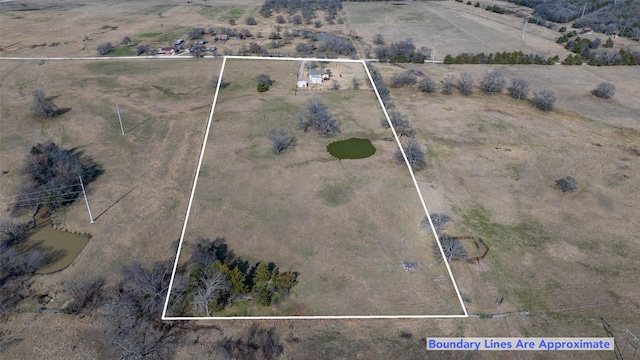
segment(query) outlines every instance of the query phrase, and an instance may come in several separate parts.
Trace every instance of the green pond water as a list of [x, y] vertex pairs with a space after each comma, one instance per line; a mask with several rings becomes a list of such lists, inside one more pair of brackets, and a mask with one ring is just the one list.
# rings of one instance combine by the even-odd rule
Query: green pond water
[[332, 143], [327, 146], [327, 150], [330, 154], [339, 159], [360, 159], [370, 157], [376, 152], [376, 148], [371, 144], [370, 140], [366, 139], [351, 138], [346, 140], [338, 141]]
[[43, 274], [52, 273], [63, 269], [70, 265], [88, 243], [90, 236], [78, 234], [74, 234], [53, 229], [48, 218], [46, 219], [38, 219], [36, 222], [36, 228], [34, 232], [26, 238], [22, 245], [26, 249], [36, 249], [43, 253], [50, 261], [49, 263], [36, 271], [37, 274]]

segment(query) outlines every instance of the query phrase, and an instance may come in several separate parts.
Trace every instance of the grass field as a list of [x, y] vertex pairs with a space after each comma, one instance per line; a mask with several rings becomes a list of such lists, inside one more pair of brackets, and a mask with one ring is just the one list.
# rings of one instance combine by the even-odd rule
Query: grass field
[[[522, 40], [523, 18], [531, 15], [531, 9], [521, 7], [505, 2], [481, 2], [482, 6], [478, 8], [453, 1], [413, 1], [411, 2], [345, 2], [344, 8], [352, 28], [369, 45], [373, 47], [373, 36], [379, 33], [383, 35], [387, 44], [409, 38], [413, 40], [417, 47], [424, 46], [435, 50], [436, 60], [442, 60], [448, 54], [456, 55], [462, 53], [486, 53], [509, 51], [522, 51], [526, 53], [541, 53], [549, 56], [558, 55], [563, 59], [568, 51], [554, 41], [560, 36], [557, 31], [533, 24], [527, 24], [525, 40]], [[484, 10], [485, 5], [497, 5], [517, 13], [520, 17], [498, 14]], [[620, 38], [618, 43], [638, 49], [638, 43]], [[602, 34], [593, 34], [586, 37], [599, 37], [604, 39]]]
[[[399, 315], [458, 314], [462, 312], [445, 267], [434, 259], [431, 248], [432, 237], [419, 227], [424, 212], [406, 167], [393, 161], [396, 144], [382, 139], [393, 135], [380, 125], [380, 118], [384, 116], [371, 90], [318, 90], [294, 91], [299, 63], [294, 61], [254, 61], [233, 59], [227, 61], [223, 79], [231, 84], [220, 92], [192, 208], [183, 248], [189, 249], [201, 238], [225, 237], [230, 250], [253, 263], [273, 261], [283, 271], [299, 271], [300, 277], [289, 302], [272, 311], [279, 315]], [[319, 97], [339, 121], [343, 133], [333, 139], [323, 138], [312, 132], [305, 133], [298, 129], [295, 117], [313, 95]], [[338, 160], [325, 151], [328, 143], [351, 137], [369, 138], [377, 149], [373, 157], [360, 160]], [[280, 155], [271, 154], [268, 136], [270, 129], [282, 126], [298, 138], [297, 147]], [[367, 75], [360, 64], [328, 63], [326, 67], [336, 74], [348, 73], [363, 78]], [[257, 94], [255, 77], [261, 73], [270, 74], [275, 83], [269, 92]], [[403, 261], [421, 263], [417, 271], [409, 272], [400, 268]], [[181, 262], [188, 262], [188, 256], [181, 255]]]
[[[559, 312], [574, 308], [594, 307], [593, 311], [624, 322], [637, 313], [639, 288], [633, 282], [640, 272], [635, 260], [639, 255], [637, 234], [640, 230], [638, 203], [640, 165], [635, 151], [640, 143], [640, 125], [632, 114], [638, 114], [638, 90], [634, 85], [640, 76], [637, 68], [629, 69], [624, 76], [612, 69], [583, 70], [554, 67], [500, 67], [507, 77], [520, 76], [531, 80], [533, 90], [546, 85], [558, 94], [557, 110], [542, 113], [525, 101], [519, 101], [504, 95], [487, 96], [478, 89], [470, 96], [419, 93], [416, 88], [394, 91], [393, 98], [400, 111], [406, 112], [429, 151], [432, 166], [419, 177], [421, 187], [433, 190], [425, 193], [425, 201], [436, 211], [453, 215], [452, 231], [457, 235], [481, 236], [490, 248], [488, 256], [478, 265], [455, 263], [453, 269], [461, 290], [472, 301], [467, 306], [471, 313], [495, 313], [525, 310], [535, 314]], [[487, 66], [446, 67], [414, 66], [437, 81], [450, 74], [468, 70], [478, 80]], [[608, 102], [593, 97], [588, 91], [603, 80], [616, 83], [618, 92], [614, 100]], [[571, 175], [579, 182], [578, 192], [563, 195], [555, 186], [555, 180]], [[399, 71], [396, 67], [385, 66], [386, 76]], [[553, 83], [541, 80], [555, 77]]]
[[[453, 262], [453, 270], [469, 311], [484, 318], [455, 319], [314, 321], [258, 321], [261, 327], [275, 326], [286, 359], [391, 358], [549, 358], [545, 352], [474, 354], [424, 351], [425, 336], [606, 336], [599, 315], [611, 322], [620, 345], [628, 328], [638, 336], [638, 251], [639, 157], [640, 74], [636, 67], [499, 66], [507, 77], [527, 77], [533, 89], [552, 88], [558, 97], [555, 110], [547, 114], [502, 95], [427, 95], [409, 87], [391, 92], [398, 109], [408, 115], [429, 155], [430, 166], [417, 177], [430, 211], [452, 214], [449, 233], [482, 237], [491, 249], [480, 265]], [[308, 95], [292, 92], [297, 67], [279, 63], [229, 63], [230, 85], [221, 96], [201, 176], [188, 243], [201, 236], [224, 236], [236, 254], [253, 261], [273, 261], [284, 270], [300, 271], [301, 281], [290, 301], [263, 313], [343, 314], [356, 306], [364, 314], [391, 312], [375, 305], [400, 299], [399, 306], [414, 314], [418, 295], [432, 300], [431, 304], [457, 314], [456, 308], [429, 290], [452, 291], [450, 285], [435, 284], [432, 275], [444, 273], [431, 265], [429, 239], [417, 229], [422, 216], [404, 169], [389, 159], [396, 145], [379, 140], [389, 134], [378, 125], [381, 113], [369, 90], [317, 91], [341, 122], [344, 133], [370, 137], [379, 151], [370, 159], [338, 162], [324, 153], [325, 139], [298, 131], [291, 120]], [[23, 157], [34, 144], [48, 140], [84, 151], [102, 165], [106, 172], [87, 188], [96, 223], [90, 225], [84, 204], [79, 201], [58, 215], [69, 229], [95, 235], [69, 268], [57, 273], [32, 277], [31, 296], [0, 324], [1, 358], [107, 358], [104, 331], [98, 316], [39, 312], [38, 295], [52, 296], [48, 309], [61, 309], [74, 297], [65, 289], [68, 282], [104, 275], [112, 286], [121, 279], [121, 268], [135, 260], [147, 265], [174, 258], [213, 93], [210, 79], [220, 71], [221, 59], [181, 62], [0, 60], [0, 199], [10, 195], [21, 179], [18, 173]], [[96, 45], [109, 41], [116, 45], [125, 36], [157, 46], [184, 36], [191, 27], [229, 27], [227, 20], [255, 16], [260, 24], [250, 30], [269, 34], [276, 26], [255, 13], [261, 1], [63, 2], [27, 1], [0, 3], [0, 56], [96, 56]], [[555, 43], [558, 33], [529, 23], [524, 44], [520, 41], [522, 18], [495, 14], [449, 0], [401, 3], [345, 3], [346, 25], [321, 28], [363, 38], [358, 44], [361, 57], [377, 32], [389, 42], [412, 37], [418, 46], [437, 47], [437, 60], [447, 53], [513, 50], [563, 55], [566, 51]], [[176, 348], [176, 359], [216, 358], [216, 341], [243, 335], [251, 321], [199, 321]], [[41, 86], [59, 107], [72, 109], [56, 119], [40, 120], [28, 110], [32, 90]], [[269, 153], [268, 129], [281, 124], [299, 137], [298, 148], [277, 157]], [[413, 65], [437, 81], [449, 74], [471, 72], [477, 82], [488, 66]], [[614, 82], [618, 91], [610, 101], [593, 98], [589, 91], [602, 81]], [[269, 92], [258, 96], [252, 79], [260, 72], [270, 72], [277, 82]], [[396, 272], [397, 262], [423, 255], [421, 273]], [[569, 174], [578, 180], [578, 192], [561, 195], [554, 181]], [[400, 293], [378, 296], [368, 282], [384, 278], [386, 290]], [[126, 135], [122, 137], [115, 112], [116, 101], [122, 110]], [[386, 80], [401, 68], [378, 65]], [[530, 314], [489, 318], [512, 310], [527, 310]], [[618, 38], [615, 46], [638, 48], [638, 43]], [[558, 358], [582, 358], [584, 353], [564, 352]], [[610, 359], [610, 352], [591, 352], [589, 357]], [[242, 43], [229, 41], [224, 46], [235, 51]], [[128, 55], [127, 48], [117, 48], [116, 55]], [[354, 215], [354, 209], [367, 209], [366, 214]], [[272, 243], [284, 244], [286, 249], [267, 246]], [[188, 261], [188, 245], [180, 260]], [[322, 175], [310, 178], [306, 169]]]

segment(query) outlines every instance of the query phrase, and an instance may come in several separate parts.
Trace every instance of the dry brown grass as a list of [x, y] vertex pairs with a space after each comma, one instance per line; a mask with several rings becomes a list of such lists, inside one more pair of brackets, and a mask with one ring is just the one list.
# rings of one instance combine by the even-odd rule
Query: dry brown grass
[[[393, 98], [400, 111], [406, 112], [426, 145], [433, 165], [428, 171], [421, 173], [419, 181], [427, 203], [435, 211], [454, 214], [453, 227], [457, 234], [483, 237], [491, 249], [487, 258], [478, 265], [455, 263], [454, 271], [462, 292], [472, 300], [467, 309], [474, 313], [494, 313], [522, 310], [532, 311], [537, 315], [575, 310], [587, 318], [597, 319], [598, 313], [626, 324], [625, 318], [637, 316], [639, 287], [633, 281], [640, 270], [635, 263], [638, 256], [636, 235], [640, 229], [638, 207], [640, 186], [638, 157], [628, 150], [640, 144], [640, 127], [634, 114], [639, 113], [637, 83], [640, 74], [636, 68], [602, 68], [526, 67], [501, 67], [507, 77], [518, 76], [529, 79], [534, 90], [549, 86], [559, 95], [555, 110], [547, 113], [539, 111], [525, 101], [513, 100], [505, 94], [489, 96], [477, 90], [470, 96], [419, 93], [415, 88], [394, 91]], [[488, 67], [482, 66], [445, 67], [413, 66], [439, 82], [448, 73], [471, 72], [477, 80]], [[595, 98], [588, 91], [603, 79], [616, 84], [619, 90], [614, 101], [606, 102]], [[579, 190], [572, 194], [563, 194], [555, 188], [555, 180], [569, 175], [577, 179]], [[400, 70], [387, 65], [383, 70], [387, 77]], [[532, 327], [528, 332], [542, 334], [550, 329]], [[575, 326], [573, 332], [597, 330]], [[505, 302], [499, 308], [495, 302], [503, 297]]]
[[[343, 5], [351, 27], [371, 49], [377, 47], [373, 43], [373, 36], [378, 33], [382, 34], [387, 44], [397, 41], [411, 38], [418, 47], [425, 46], [431, 49], [436, 49], [436, 60], [443, 60], [447, 54], [456, 55], [460, 53], [486, 53], [509, 51], [522, 51], [526, 53], [542, 53], [550, 56], [558, 55], [563, 59], [569, 53], [562, 45], [554, 43], [559, 36], [557, 31], [533, 24], [527, 24], [525, 40], [521, 40], [524, 16], [531, 16], [531, 9], [504, 2], [481, 2], [482, 7], [478, 8], [452, 1], [412, 1], [410, 2], [348, 2]], [[496, 5], [514, 12], [521, 16], [500, 15], [483, 9], [487, 5]], [[639, 48], [638, 43], [620, 37], [616, 46]], [[593, 38], [598, 37], [605, 39], [604, 34], [593, 34], [586, 37]]]
[[[431, 253], [431, 238], [418, 227], [424, 213], [406, 168], [393, 162], [396, 144], [381, 139], [392, 135], [379, 124], [383, 114], [372, 92], [367, 90], [310, 90], [294, 92], [299, 62], [233, 60], [227, 61], [224, 77], [231, 85], [220, 92], [185, 240], [187, 248], [200, 238], [225, 237], [229, 246], [236, 254], [253, 262], [272, 261], [283, 271], [298, 271], [301, 276], [290, 300], [308, 309], [308, 315], [331, 315], [458, 314], [461, 310], [443, 264], [438, 265]], [[334, 138], [322, 138], [312, 131], [304, 134], [297, 126], [295, 116], [312, 96], [318, 96], [329, 107], [341, 126], [343, 132]], [[378, 149], [373, 157], [360, 160], [336, 160], [325, 150], [328, 143], [352, 137], [369, 138]], [[298, 146], [279, 155], [272, 155], [267, 134], [274, 127], [284, 127], [298, 138]], [[359, 64], [327, 64], [334, 74], [349, 73], [363, 78], [366, 74]], [[270, 74], [275, 83], [268, 92], [257, 94], [255, 77], [261, 73]], [[412, 273], [402, 270], [402, 261], [418, 261], [421, 269]], [[283, 304], [295, 311], [298, 306]], [[445, 280], [435, 281], [441, 274]]]
[[[464, 233], [477, 232], [488, 240], [492, 249], [481, 268], [454, 262], [454, 272], [473, 312], [498, 312], [532, 306], [534, 316], [510, 316], [506, 319], [262, 322], [277, 327], [288, 358], [410, 358], [424, 358], [423, 336], [604, 336], [598, 314], [610, 320], [618, 331], [626, 326], [637, 333], [638, 285], [629, 279], [637, 278], [638, 188], [638, 160], [631, 149], [638, 144], [638, 72], [636, 68], [552, 67], [502, 67], [506, 75], [528, 77], [534, 89], [550, 87], [558, 94], [557, 111], [543, 114], [523, 103], [500, 96], [427, 96], [409, 88], [392, 94], [401, 111], [407, 111], [429, 150], [433, 166], [422, 174], [420, 182], [430, 210], [454, 213], [453, 231]], [[68, 227], [97, 234], [76, 261], [63, 272], [34, 278], [34, 293], [54, 295], [53, 307], [59, 307], [69, 299], [63, 292], [64, 283], [102, 273], [113, 283], [119, 280], [121, 266], [135, 259], [147, 263], [171, 258], [181, 226], [212, 94], [208, 76], [218, 73], [220, 62], [172, 63], [159, 62], [119, 63], [0, 61], [0, 169], [10, 172], [0, 176], [0, 197], [7, 196], [19, 179], [17, 172], [25, 152], [38, 141], [53, 140], [65, 146], [77, 146], [103, 164], [107, 172], [88, 188], [97, 223], [89, 225], [83, 203], [76, 203], [63, 214]], [[207, 17], [198, 13], [202, 5], [169, 0], [160, 5], [135, 2], [50, 5], [47, 10], [11, 12], [11, 6], [40, 6], [43, 2], [24, 1], [0, 4], [0, 45], [3, 56], [86, 56], [104, 41], [119, 42], [123, 36], [161, 33], [148, 41], [164, 44], [162, 38], [182, 37], [192, 26], [227, 26], [226, 18], [246, 3], [216, 2], [216, 6], [231, 6]], [[386, 17], [388, 4], [345, 4], [353, 27], [367, 42], [378, 31], [389, 40], [413, 36], [418, 45], [433, 47], [429, 32], [438, 36], [438, 54], [498, 49], [515, 50], [521, 21], [479, 10], [478, 17], [469, 17], [470, 7], [447, 1], [409, 4], [424, 21], [407, 23]], [[1, 354], [9, 358], [104, 358], [101, 331], [93, 318], [59, 314], [36, 314], [39, 305], [31, 300], [20, 305], [21, 312], [2, 323], [3, 339], [24, 339]], [[178, 358], [204, 358], [210, 356], [215, 341], [224, 336], [236, 336], [248, 326], [247, 322], [204, 322], [178, 351]], [[43, 86], [59, 106], [73, 108], [66, 115], [50, 121], [35, 119], [27, 110], [31, 89]], [[564, 51], [554, 42], [555, 32], [529, 25], [524, 51]], [[255, 149], [238, 148], [248, 168], [258, 162], [251, 154], [268, 158], [261, 130], [251, 142]], [[438, 80], [447, 74], [470, 70], [478, 80], [486, 67], [423, 67], [418, 68]], [[611, 101], [594, 99], [588, 92], [603, 80], [615, 83], [618, 91]], [[570, 171], [578, 181], [579, 192], [561, 196], [552, 184]], [[534, 247], [514, 244], [527, 230], [548, 240]], [[292, 101], [290, 88], [277, 85], [269, 93], [297, 106], [300, 93]], [[370, 6], [372, 25], [361, 25], [351, 7]], [[319, 154], [322, 147], [314, 134], [304, 134], [310, 159]], [[129, 133], [122, 138], [112, 106], [119, 101]], [[332, 168], [325, 179], [311, 179], [315, 185], [342, 174], [345, 168]], [[269, 105], [247, 101], [254, 109], [250, 116], [255, 122], [257, 111]], [[256, 261], [264, 257], [249, 247], [260, 244], [257, 240], [245, 246]], [[357, 193], [346, 206], [367, 204]], [[242, 177], [243, 181], [265, 188], [258, 178]], [[354, 117], [353, 124], [375, 108], [376, 104]], [[378, 114], [371, 116], [371, 129], [378, 131]], [[300, 245], [290, 242], [303, 266]], [[238, 110], [226, 109], [231, 118], [243, 118]], [[530, 228], [514, 226], [524, 220], [534, 220]], [[549, 354], [529, 353], [519, 357], [544, 358]], [[267, 169], [257, 169], [270, 178], [280, 175]], [[392, 145], [383, 143], [378, 152], [391, 152]], [[318, 192], [305, 193], [318, 206]], [[277, 260], [277, 251], [266, 249], [269, 259]], [[495, 306], [496, 297], [506, 295], [501, 308]], [[398, 69], [382, 67], [386, 78]], [[253, 214], [254, 227], [265, 212]], [[610, 358], [610, 353], [589, 353], [600, 358]], [[274, 189], [283, 192], [284, 185], [274, 181]], [[417, 7], [434, 5], [430, 14]], [[329, 255], [314, 250], [310, 258]], [[250, 1], [243, 15], [259, 2]], [[118, 26], [117, 30], [101, 29], [105, 25]], [[402, 332], [413, 335], [410, 339], [400, 337]], [[455, 355], [428, 353], [440, 357]], [[375, 165], [383, 169], [392, 164]]]

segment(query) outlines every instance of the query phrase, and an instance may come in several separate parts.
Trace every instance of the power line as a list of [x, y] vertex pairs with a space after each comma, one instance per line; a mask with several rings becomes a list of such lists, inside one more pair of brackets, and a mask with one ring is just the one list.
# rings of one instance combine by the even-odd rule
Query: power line
[[71, 185], [67, 186], [61, 187], [41, 190], [36, 190], [32, 191], [27, 194], [23, 194], [15, 196], [8, 196], [0, 197], [0, 201], [4, 199], [13, 198], [15, 197], [18, 198], [18, 202], [20, 197], [27, 197], [31, 196], [45, 192], [51, 192], [49, 191], [64, 189], [72, 187], [76, 187], [79, 185]]

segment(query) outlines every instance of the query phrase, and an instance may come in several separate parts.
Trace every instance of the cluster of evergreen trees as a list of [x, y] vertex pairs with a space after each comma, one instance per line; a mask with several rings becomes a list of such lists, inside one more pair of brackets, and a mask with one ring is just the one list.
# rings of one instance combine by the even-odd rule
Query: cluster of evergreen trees
[[487, 55], [483, 53], [476, 54], [472, 53], [462, 53], [454, 57], [451, 55], [447, 55], [444, 60], [444, 64], [529, 64], [552, 65], [559, 60], [558, 56], [550, 57], [539, 54], [525, 54], [521, 51], [515, 51], [513, 52], [491, 53]]
[[201, 240], [193, 249], [190, 265], [180, 276], [176, 277], [173, 290], [177, 295], [171, 308], [184, 315], [212, 316], [215, 312], [219, 312], [238, 301], [252, 301], [259, 305], [266, 306], [275, 304], [288, 296], [291, 288], [297, 283], [297, 272], [280, 272], [275, 264], [262, 262], [252, 265], [247, 261], [233, 255], [221, 237], [213, 241], [209, 240]]

